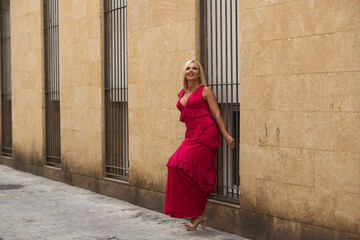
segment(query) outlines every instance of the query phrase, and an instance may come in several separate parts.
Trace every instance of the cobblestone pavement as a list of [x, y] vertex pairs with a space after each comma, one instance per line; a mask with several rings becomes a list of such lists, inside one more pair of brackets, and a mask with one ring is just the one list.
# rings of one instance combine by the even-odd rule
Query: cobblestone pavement
[[184, 230], [183, 224], [187, 222], [183, 219], [174, 219], [163, 214], [133, 205], [126, 202], [62, 183], [12, 169], [0, 164], [0, 240], [23, 240], [58, 239], [97, 240], [154, 239], [158, 240], [165, 239], [217, 239], [228, 240], [233, 239], [246, 240], [244, 238], [207, 227], [205, 231], [201, 230], [191, 232]]

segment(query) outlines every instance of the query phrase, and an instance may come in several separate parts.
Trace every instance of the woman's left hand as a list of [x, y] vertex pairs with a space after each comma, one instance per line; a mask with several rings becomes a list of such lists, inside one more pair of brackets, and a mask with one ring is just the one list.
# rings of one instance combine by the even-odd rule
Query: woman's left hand
[[232, 149], [236, 148], [235, 147], [235, 140], [229, 135], [226, 137], [225, 138], [226, 142], [228, 146]]

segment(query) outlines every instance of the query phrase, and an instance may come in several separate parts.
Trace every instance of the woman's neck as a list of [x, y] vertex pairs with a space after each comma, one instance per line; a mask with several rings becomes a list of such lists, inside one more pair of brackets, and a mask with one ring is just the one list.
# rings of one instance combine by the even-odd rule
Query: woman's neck
[[188, 81], [188, 91], [192, 92], [193, 91], [197, 89], [200, 85], [198, 81]]

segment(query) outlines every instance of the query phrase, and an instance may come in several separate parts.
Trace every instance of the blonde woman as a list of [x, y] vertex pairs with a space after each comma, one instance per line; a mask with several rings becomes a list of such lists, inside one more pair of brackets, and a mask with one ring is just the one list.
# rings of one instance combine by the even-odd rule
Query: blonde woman
[[196, 230], [200, 223], [204, 229], [206, 218], [202, 216], [206, 206], [207, 200], [211, 192], [216, 185], [216, 170], [214, 164], [215, 154], [220, 143], [219, 134], [219, 129], [225, 139], [228, 146], [233, 149], [235, 146], [235, 141], [228, 133], [219, 109], [217, 101], [213, 92], [210, 88], [205, 85], [205, 79], [203, 69], [198, 61], [192, 60], [185, 63], [183, 71], [183, 83], [184, 89], [180, 90], [179, 98], [176, 105], [180, 112], [180, 121], [185, 123], [186, 127], [185, 139], [176, 151], [170, 158], [167, 164], [168, 170], [166, 189], [164, 212], [171, 217], [191, 218], [190, 222], [185, 224], [185, 228], [191, 231]]

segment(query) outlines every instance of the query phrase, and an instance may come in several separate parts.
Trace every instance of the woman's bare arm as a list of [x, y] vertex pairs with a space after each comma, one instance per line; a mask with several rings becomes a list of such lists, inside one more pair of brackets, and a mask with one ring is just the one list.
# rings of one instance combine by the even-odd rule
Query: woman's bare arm
[[210, 111], [213, 117], [221, 132], [225, 139], [227, 144], [230, 148], [234, 149], [235, 145], [235, 141], [228, 133], [222, 117], [221, 114], [215, 95], [212, 90], [212, 89], [208, 87], [204, 87], [203, 92], [203, 97], [207, 102], [209, 106]]

